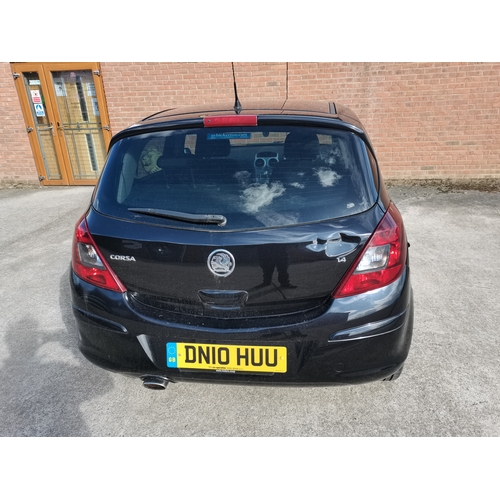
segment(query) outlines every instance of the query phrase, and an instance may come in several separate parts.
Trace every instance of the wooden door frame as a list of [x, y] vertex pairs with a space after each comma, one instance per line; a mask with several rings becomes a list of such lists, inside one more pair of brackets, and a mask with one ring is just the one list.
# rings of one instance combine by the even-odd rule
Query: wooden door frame
[[[36, 126], [22, 75], [26, 72], [37, 72], [42, 83], [43, 93], [46, 105], [50, 107], [50, 114], [54, 116], [54, 145], [59, 163], [62, 180], [40, 180], [41, 184], [49, 186], [66, 185], [94, 185], [98, 180], [74, 180], [69, 156], [64, 137], [64, 132], [56, 127], [56, 122], [61, 123], [55, 92], [50, 73], [54, 71], [77, 71], [88, 70], [92, 71], [94, 85], [97, 97], [105, 147], [107, 151], [112, 136], [101, 73], [100, 63], [96, 62], [82, 63], [76, 63], [66, 62], [62, 63], [44, 62], [34, 63], [27, 62], [23, 63], [12, 63], [11, 67], [14, 74], [21, 75], [14, 80], [26, 125], [36, 131]], [[39, 178], [46, 177], [46, 170], [37, 133], [30, 132], [28, 135]]]
[[13, 73], [19, 75], [15, 80], [15, 84], [27, 129], [33, 129], [28, 134], [30, 144], [33, 154], [38, 175], [41, 185], [49, 185], [53, 186], [64, 185], [68, 185], [67, 178], [67, 173], [63, 161], [63, 157], [60, 144], [56, 137], [53, 137], [54, 146], [59, 164], [61, 179], [57, 180], [50, 180], [46, 178], [47, 174], [44, 160], [42, 154], [42, 148], [36, 130], [37, 125], [35, 122], [28, 96], [26, 90], [23, 73], [30, 72], [37, 72], [42, 85], [43, 93], [46, 104], [50, 109], [51, 114], [54, 107], [51, 100], [51, 96], [46, 89], [47, 85], [44, 77], [43, 68], [40, 63], [16, 63], [11, 65]]

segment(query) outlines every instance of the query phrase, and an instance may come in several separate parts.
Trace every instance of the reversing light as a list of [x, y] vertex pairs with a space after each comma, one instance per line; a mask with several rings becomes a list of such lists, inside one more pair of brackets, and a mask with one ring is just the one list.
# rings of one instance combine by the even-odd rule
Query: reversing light
[[348, 271], [332, 295], [336, 298], [347, 297], [383, 287], [397, 280], [402, 274], [405, 268], [407, 252], [407, 243], [402, 218], [395, 206], [392, 203], [361, 254]]
[[124, 292], [127, 290], [109, 266], [95, 243], [88, 229], [85, 217], [81, 217], [83, 218], [77, 223], [73, 240], [72, 257], [72, 267], [74, 271], [81, 279], [99, 287], [118, 292]]
[[229, 115], [227, 116], [219, 116], [205, 117], [203, 121], [205, 127], [243, 126], [257, 126], [257, 115]]

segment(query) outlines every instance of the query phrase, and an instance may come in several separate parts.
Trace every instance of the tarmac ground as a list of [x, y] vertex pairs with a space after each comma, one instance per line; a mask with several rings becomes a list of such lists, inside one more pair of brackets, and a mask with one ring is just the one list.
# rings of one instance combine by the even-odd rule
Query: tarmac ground
[[403, 215], [411, 247], [411, 267], [415, 301], [415, 320], [413, 344], [401, 378], [392, 383], [375, 383], [342, 387], [256, 387], [188, 383], [170, 384], [165, 391], [148, 391], [138, 380], [107, 372], [86, 361], [77, 348], [77, 333], [71, 309], [68, 281], [71, 243], [75, 224], [89, 203], [92, 187], [69, 187], [0, 190], [0, 299], [2, 306], [0, 328], [0, 436], [496, 436], [500, 435], [499, 333], [500, 315], [499, 287], [500, 283], [500, 192], [476, 191], [457, 186], [444, 189], [442, 185], [391, 185], [388, 190]]

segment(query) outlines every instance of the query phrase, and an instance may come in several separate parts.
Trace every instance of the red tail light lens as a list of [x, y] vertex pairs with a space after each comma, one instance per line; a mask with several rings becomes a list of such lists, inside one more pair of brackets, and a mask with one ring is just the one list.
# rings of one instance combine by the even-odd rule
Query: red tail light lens
[[257, 115], [229, 115], [227, 116], [221, 116], [205, 117], [203, 121], [205, 127], [213, 127], [236, 126], [257, 126]]
[[383, 287], [390, 284], [400, 277], [404, 270], [407, 253], [407, 244], [405, 232], [401, 215], [394, 205], [390, 204], [389, 208], [360, 256], [353, 264], [342, 280], [333, 294], [334, 298], [347, 297]]
[[126, 289], [119, 279], [111, 269], [102, 255], [94, 241], [88, 229], [85, 216], [77, 224], [73, 240], [72, 257], [72, 266], [75, 273], [82, 279], [99, 287], [118, 292], [125, 292]]

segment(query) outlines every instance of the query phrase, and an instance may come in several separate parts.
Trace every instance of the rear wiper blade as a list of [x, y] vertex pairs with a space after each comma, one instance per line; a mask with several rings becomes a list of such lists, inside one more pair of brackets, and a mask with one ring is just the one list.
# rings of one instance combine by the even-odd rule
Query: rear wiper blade
[[159, 209], [147, 208], [129, 208], [128, 210], [132, 212], [137, 213], [181, 221], [203, 224], [216, 224], [222, 227], [226, 225], [227, 221], [226, 217], [222, 215], [204, 214], [193, 214]]

